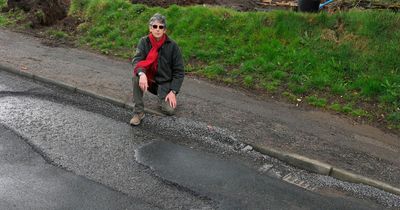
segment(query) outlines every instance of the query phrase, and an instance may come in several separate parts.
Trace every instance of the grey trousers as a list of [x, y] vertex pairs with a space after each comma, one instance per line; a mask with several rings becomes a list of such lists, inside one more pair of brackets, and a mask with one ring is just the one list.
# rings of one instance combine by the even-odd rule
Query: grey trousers
[[[140, 113], [144, 112], [143, 92], [139, 86], [139, 77], [135, 76], [132, 78], [133, 92], [134, 112], [135, 113]], [[166, 89], [167, 90], [165, 86], [159, 86], [157, 91], [157, 95], [159, 99], [159, 105], [161, 109], [165, 114], [170, 115], [174, 115], [175, 111], [175, 109], [170, 106], [168, 102], [164, 101], [167, 93]]]

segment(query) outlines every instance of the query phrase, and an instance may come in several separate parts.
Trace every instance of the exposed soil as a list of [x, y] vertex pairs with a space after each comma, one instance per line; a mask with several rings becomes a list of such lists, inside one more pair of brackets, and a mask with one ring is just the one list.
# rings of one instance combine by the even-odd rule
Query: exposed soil
[[31, 27], [45, 26], [49, 26], [54, 24], [60, 20], [64, 19], [67, 15], [68, 9], [70, 4], [70, 0], [44, 0], [46, 1], [40, 0], [7, 0], [7, 7], [2, 10], [6, 11], [14, 9], [21, 9], [28, 13], [28, 18], [26, 18], [32, 22]]

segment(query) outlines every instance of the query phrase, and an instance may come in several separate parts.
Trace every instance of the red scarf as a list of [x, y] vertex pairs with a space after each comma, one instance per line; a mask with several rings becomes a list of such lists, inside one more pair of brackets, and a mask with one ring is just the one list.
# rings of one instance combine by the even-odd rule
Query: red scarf
[[147, 56], [145, 60], [138, 62], [134, 70], [134, 75], [137, 75], [138, 71], [139, 68], [143, 68], [146, 70], [145, 74], [146, 74], [149, 86], [156, 81], [154, 81], [154, 76], [156, 75], [158, 67], [158, 51], [159, 49], [164, 43], [167, 38], [167, 36], [165, 33], [159, 41], [156, 40], [154, 36], [150, 33], [149, 37], [152, 47]]

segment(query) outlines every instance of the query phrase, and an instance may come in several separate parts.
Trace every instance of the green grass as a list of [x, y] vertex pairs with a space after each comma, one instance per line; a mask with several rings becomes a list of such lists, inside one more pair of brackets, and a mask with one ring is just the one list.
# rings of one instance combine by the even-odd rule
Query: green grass
[[[6, 16], [2, 13], [0, 13], [0, 27], [3, 26], [5, 26], [6, 25], [8, 21]], [[2, 8], [6, 6], [6, 0], [0, 0], [0, 12]]]
[[[0, 27], [9, 26], [15, 26], [18, 21], [25, 19], [27, 15], [22, 11], [20, 10], [14, 10], [16, 11], [12, 11], [4, 13], [0, 12]], [[0, 10], [1, 12], [2, 8], [7, 6], [7, 1], [5, 0], [0, 0]]]
[[333, 110], [337, 112], [341, 112], [342, 108], [340, 104], [338, 103], [333, 103], [333, 104], [329, 106], [329, 109]]
[[1, 15], [0, 16], [0, 27], [6, 25], [7, 21], [6, 17], [5, 17]]
[[65, 32], [59, 30], [55, 30], [51, 29], [47, 31], [46, 30], [47, 35], [52, 38], [59, 39], [64, 39], [68, 37], [68, 34]]
[[250, 75], [248, 75], [244, 77], [243, 81], [245, 86], [251, 88], [254, 84], [254, 77]]
[[206, 67], [203, 71], [204, 75], [209, 78], [213, 78], [223, 75], [225, 71], [224, 72], [224, 67], [222, 65], [218, 64], [214, 65], [210, 65]]
[[[354, 10], [332, 14], [323, 13], [307, 14], [286, 11], [258, 12], [238, 12], [227, 8], [196, 6], [186, 7], [172, 6], [168, 8], [150, 7], [130, 3], [126, 0], [72, 0], [69, 15], [82, 17], [86, 22], [78, 26], [79, 42], [83, 45], [87, 45], [105, 54], [113, 54], [127, 59], [133, 56], [139, 38], [148, 34], [147, 21], [154, 13], [159, 12], [167, 16], [168, 26], [168, 33], [180, 46], [189, 71], [201, 75], [210, 79], [243, 86], [250, 89], [255, 88], [263, 89], [271, 93], [281, 94], [294, 101], [298, 98], [306, 98], [308, 103], [317, 106], [339, 111], [351, 115], [363, 115], [360, 107], [347, 104], [378, 103], [376, 113], [384, 113], [390, 123], [399, 124], [397, 114], [400, 104], [400, 29], [400, 14], [388, 11]], [[343, 98], [337, 105], [331, 104], [338, 97]], [[317, 98], [320, 94], [325, 98]]]
[[266, 90], [270, 92], [273, 92], [277, 90], [281, 83], [280, 80], [272, 80], [274, 81], [269, 81], [262, 83], [262, 85], [264, 88]]
[[308, 103], [317, 107], [325, 107], [327, 104], [327, 100], [324, 98], [319, 98], [315, 96], [310, 96], [306, 98]]
[[390, 123], [389, 126], [393, 128], [400, 129], [400, 110], [396, 110], [398, 111], [389, 114], [388, 119]]

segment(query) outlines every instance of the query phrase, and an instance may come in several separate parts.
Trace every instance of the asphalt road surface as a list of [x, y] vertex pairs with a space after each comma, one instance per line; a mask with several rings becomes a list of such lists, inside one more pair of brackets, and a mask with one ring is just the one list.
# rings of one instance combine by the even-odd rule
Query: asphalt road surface
[[[203, 124], [184, 119], [148, 116], [140, 127], [132, 127], [127, 123], [132, 114], [130, 110], [126, 110], [98, 100], [78, 94], [73, 94], [63, 90], [24, 79], [0, 71], [0, 209], [186, 209], [383, 209], [371, 200], [363, 200], [343, 195], [317, 193], [285, 182], [270, 173], [261, 173], [255, 170], [250, 158], [238, 157], [227, 148], [212, 143], [211, 138], [223, 139], [221, 132], [207, 136], [219, 128], [199, 129]], [[199, 138], [205, 141], [199, 142]]]
[[37, 153], [19, 136], [2, 125], [0, 125], [0, 146], [1, 150], [0, 155], [0, 208], [3, 209], [156, 209], [137, 199], [132, 198], [115, 190], [54, 166], [48, 163]]

